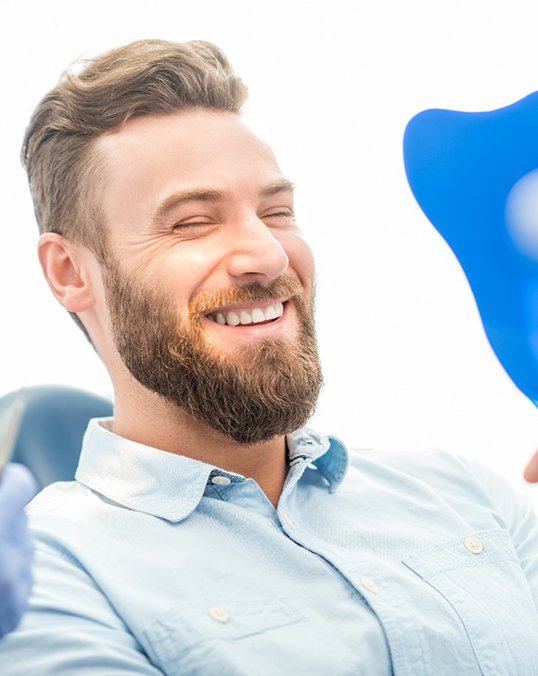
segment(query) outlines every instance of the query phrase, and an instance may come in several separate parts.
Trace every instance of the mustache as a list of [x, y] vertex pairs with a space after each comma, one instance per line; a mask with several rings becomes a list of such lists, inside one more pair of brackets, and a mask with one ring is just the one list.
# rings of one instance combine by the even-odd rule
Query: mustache
[[291, 298], [299, 298], [303, 296], [305, 290], [299, 280], [288, 275], [283, 275], [266, 285], [256, 281], [212, 291], [201, 291], [192, 298], [189, 304], [189, 313], [192, 320], [196, 320], [208, 312], [224, 306], [250, 302], [268, 302]]

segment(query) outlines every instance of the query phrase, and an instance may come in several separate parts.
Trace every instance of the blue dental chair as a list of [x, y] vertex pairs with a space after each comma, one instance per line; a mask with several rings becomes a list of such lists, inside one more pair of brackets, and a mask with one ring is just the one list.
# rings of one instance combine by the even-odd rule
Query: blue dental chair
[[[113, 407], [110, 401], [93, 393], [72, 387], [57, 385], [40, 385], [24, 388], [24, 402], [20, 425], [14, 443], [13, 461], [25, 465], [34, 475], [41, 488], [56, 481], [73, 481], [78, 462], [82, 440], [88, 422], [91, 418], [112, 416]], [[17, 396], [19, 389], [0, 397], [0, 411], [12, 404]]]

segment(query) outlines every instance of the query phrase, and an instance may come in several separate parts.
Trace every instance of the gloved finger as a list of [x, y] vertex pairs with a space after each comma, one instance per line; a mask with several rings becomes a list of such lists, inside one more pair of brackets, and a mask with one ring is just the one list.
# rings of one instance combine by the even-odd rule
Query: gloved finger
[[25, 542], [30, 540], [30, 536], [28, 530], [28, 522], [26, 513], [21, 508], [19, 511], [13, 512], [0, 511], [0, 565], [7, 547], [12, 547], [19, 549], [24, 546]]
[[27, 468], [22, 465], [14, 463], [10, 463], [4, 469], [0, 478], [0, 510], [3, 512], [12, 512], [21, 510], [34, 496], [37, 492], [38, 488], [37, 484], [33, 476]]

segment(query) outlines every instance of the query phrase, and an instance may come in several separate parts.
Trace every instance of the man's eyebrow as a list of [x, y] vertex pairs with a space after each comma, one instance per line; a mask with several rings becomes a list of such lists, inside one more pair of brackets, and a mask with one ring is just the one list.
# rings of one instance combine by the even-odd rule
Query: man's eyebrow
[[223, 199], [227, 194], [217, 190], [202, 188], [175, 192], [164, 199], [157, 209], [153, 218], [153, 222], [157, 224], [163, 223], [167, 214], [172, 210], [184, 204], [191, 202], [205, 202], [212, 203]]
[[260, 191], [260, 196], [265, 197], [274, 195], [281, 192], [285, 192], [294, 193], [294, 184], [287, 179], [282, 178], [277, 180], [265, 187]]
[[[174, 209], [191, 202], [200, 202], [215, 203], [229, 197], [229, 193], [209, 188], [195, 189], [175, 192], [167, 197], [163, 201], [158, 207], [152, 220], [156, 224], [165, 223], [167, 214]], [[283, 192], [288, 192], [293, 193], [294, 189], [293, 183], [287, 179], [279, 179], [262, 188], [259, 193], [259, 197], [268, 197]]]

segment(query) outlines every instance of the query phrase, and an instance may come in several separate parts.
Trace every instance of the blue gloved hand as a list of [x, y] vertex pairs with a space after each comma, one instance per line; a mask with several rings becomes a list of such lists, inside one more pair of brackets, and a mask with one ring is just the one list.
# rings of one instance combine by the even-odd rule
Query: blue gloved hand
[[37, 488], [34, 478], [24, 466], [16, 464], [8, 464], [0, 477], [0, 638], [17, 626], [25, 609], [32, 583], [31, 568], [33, 549], [27, 529], [27, 520], [23, 509], [27, 502], [35, 495]]

